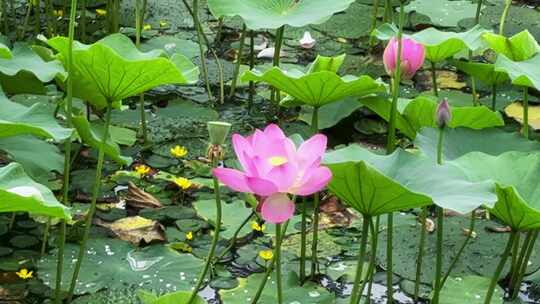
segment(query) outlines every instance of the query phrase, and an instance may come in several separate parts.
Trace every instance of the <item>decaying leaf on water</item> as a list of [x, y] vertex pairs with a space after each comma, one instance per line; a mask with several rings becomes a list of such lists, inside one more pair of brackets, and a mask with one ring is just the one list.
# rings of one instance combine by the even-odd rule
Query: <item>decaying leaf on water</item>
[[105, 222], [101, 220], [96, 220], [96, 224], [110, 229], [121, 239], [137, 245], [142, 241], [149, 243], [156, 241], [165, 241], [165, 238], [162, 225], [156, 221], [137, 216], [120, 219], [112, 223]]

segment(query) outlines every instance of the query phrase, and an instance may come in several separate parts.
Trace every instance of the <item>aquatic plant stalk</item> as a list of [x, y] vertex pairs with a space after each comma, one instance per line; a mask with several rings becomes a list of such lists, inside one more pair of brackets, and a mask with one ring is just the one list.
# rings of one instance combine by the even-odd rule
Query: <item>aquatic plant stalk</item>
[[[516, 287], [516, 282], [519, 276], [522, 266], [522, 264], [530, 244], [532, 235], [532, 231], [529, 231], [526, 235], [526, 237], [520, 249], [519, 247], [520, 243], [517, 241], [514, 242], [514, 248], [513, 246], [514, 251], [512, 253], [512, 265], [510, 273], [510, 279], [508, 285], [510, 288], [510, 293], [512, 293], [514, 285]], [[519, 254], [517, 253], [519, 249]]]
[[511, 299], [515, 299], [517, 296], [519, 291], [519, 287], [525, 275], [529, 261], [536, 243], [537, 238], [540, 230], [528, 231], [528, 238], [530, 235], [530, 240], [527, 248], [526, 248], [524, 256], [521, 263], [521, 267], [515, 280], [511, 290], [512, 294], [511, 295]]
[[419, 249], [416, 264], [416, 269], [415, 284], [413, 300], [418, 301], [422, 269], [425, 245], [425, 241], [427, 232], [427, 224], [426, 226], [427, 221], [428, 209], [427, 207], [423, 207], [420, 215], [421, 227], [419, 246]]
[[432, 87], [434, 95], [437, 97], [439, 96], [438, 89], [437, 79], [436, 68], [436, 64], [433, 62], [431, 62], [431, 67], [432, 83]]
[[[476, 87], [476, 81], [474, 76], [471, 76], [471, 87], [472, 91], [473, 105], [477, 105], [479, 104], [478, 99]], [[480, 16], [482, 5], [483, 0], [478, 0], [477, 4], [477, 8], [475, 18], [475, 25], [479, 25]], [[473, 52], [474, 51], [470, 50], [468, 56], [469, 62], [472, 62]]]
[[350, 304], [358, 304], [360, 300], [362, 291], [360, 288], [360, 283], [363, 279], [362, 277], [364, 262], [366, 254], [367, 241], [369, 232], [369, 227], [371, 220], [371, 216], [363, 215], [362, 237], [360, 245], [360, 249], [358, 257], [354, 283], [351, 295]]
[[[263, 277], [259, 286], [250, 304], [254, 304], [258, 303], [266, 284], [268, 279], [270, 276], [274, 268], [274, 266], [276, 262], [276, 257], [274, 256], [271, 261], [267, 266], [267, 268], [264, 277]], [[288, 220], [283, 226], [281, 230], [281, 238], [283, 239], [286, 234], [287, 229], [289, 222]]]
[[282, 282], [281, 271], [281, 245], [283, 236], [281, 232], [281, 223], [277, 223], [276, 225], [275, 223], [276, 239], [275, 252], [274, 254], [276, 263], [275, 267], [276, 272], [277, 294], [277, 302], [278, 304], [282, 304], [283, 302]]
[[502, 256], [498, 265], [494, 273], [489, 286], [485, 299], [484, 304], [491, 304], [491, 300], [493, 296], [494, 291], [499, 280], [499, 278], [509, 256], [518, 232], [512, 231], [510, 235], [506, 246]]
[[[376, 260], [376, 256], [378, 244], [378, 237], [379, 233], [378, 231], [380, 223], [380, 216], [377, 216], [374, 224], [372, 219], [370, 224], [371, 238], [371, 242], [370, 262], [367, 276], [363, 283], [364, 284], [368, 283], [368, 287], [366, 299], [366, 304], [371, 303], [371, 296], [373, 284], [373, 277], [375, 272]], [[365, 289], [362, 286], [361, 290]]]
[[529, 101], [528, 103], [529, 96], [528, 91], [528, 87], [524, 87], [523, 90], [523, 134], [526, 139], [529, 139], [529, 128], [528, 109]]
[[306, 254], [307, 232], [307, 200], [304, 196], [302, 199], [302, 203], [301, 234], [300, 260], [299, 267], [299, 278], [302, 285], [305, 280], [306, 276]]
[[[277, 29], [276, 33], [275, 50], [274, 48], [273, 65], [275, 67], [279, 67], [280, 65], [280, 58], [285, 26], [282, 26]], [[280, 98], [280, 93], [278, 89], [272, 88], [271, 97], [271, 101], [273, 105], [275, 105], [277, 101], [278, 103]], [[279, 109], [279, 105], [276, 105], [277, 109]]]
[[41, 28], [41, 9], [40, 0], [32, 0], [30, 1], [35, 1], [34, 10], [35, 28], [35, 33], [36, 35], [40, 34]]
[[457, 253], [452, 260], [447, 270], [442, 279], [441, 286], [441, 288], [443, 288], [446, 281], [450, 275], [452, 270], [459, 260], [459, 259], [464, 251], [464, 250], [472, 238], [474, 230], [476, 217], [475, 216], [474, 211], [471, 211], [471, 216], [469, 228], [469, 232]]
[[504, 35], [504, 32], [506, 20], [508, 16], [509, 12], [512, 2], [512, 0], [505, 0], [505, 5], [503, 11], [501, 15], [499, 27], [499, 35]]
[[[145, 15], [144, 9], [146, 5], [146, 0], [144, 0], [144, 4], [141, 3], [141, 0], [136, 0], [135, 10], [136, 10], [135, 18], [136, 24], [136, 44], [137, 48], [140, 48], [142, 29], [142, 25], [144, 21], [144, 13]], [[147, 129], [145, 107], [145, 102], [144, 93], [139, 94], [140, 119], [141, 126], [142, 140], [143, 146], [146, 145], [148, 137], [147, 133]]]
[[243, 52], [247, 30], [246, 26], [247, 25], [243, 24], [242, 30], [240, 38], [240, 44], [237, 53], [237, 58], [234, 71], [230, 90], [229, 95], [229, 99], [235, 98], [234, 97], [237, 85], [238, 76], [239, 76], [241, 61], [242, 63]]
[[81, 6], [80, 4], [81, 9], [80, 16], [80, 22], [79, 37], [80, 41], [84, 43], [87, 42], [86, 31], [87, 18], [86, 14], [87, 0], [81, 0]]
[[4, 35], [7, 35], [9, 31], [8, 21], [8, 17], [7, 0], [0, 0], [3, 2], [1, 3], [2, 9], [2, 13], [3, 29]]
[[216, 258], [216, 262], [222, 259], [234, 246], [235, 245], [239, 235], [241, 231], [250, 220], [256, 215], [255, 211], [253, 211], [249, 216], [245, 218], [245, 219], [241, 224], [236, 230], [230, 240], [229, 243], [228, 247], [217, 257]]
[[373, 0], [373, 5], [372, 22], [369, 34], [370, 34], [369, 47], [372, 48], [375, 41], [375, 36], [372, 36], [371, 33], [376, 29], [377, 25], [377, 21], [379, 5], [379, 0]]
[[[517, 233], [516, 238], [513, 245], [511, 256], [511, 268], [510, 273], [513, 275], [516, 272], [518, 259], [518, 255], [521, 239], [521, 233]], [[511, 277], [512, 280], [512, 275]]]
[[491, 91], [492, 97], [492, 103], [491, 107], [492, 111], [496, 111], [497, 92], [497, 85], [493, 84], [495, 85], [492, 85], [492, 93]]
[[81, 266], [86, 252], [86, 244], [88, 240], [93, 217], [96, 210], [96, 205], [98, 197], [100, 193], [102, 172], [104, 163], [104, 153], [106, 143], [109, 136], [109, 128], [111, 120], [112, 108], [113, 101], [109, 101], [107, 104], [107, 109], [104, 130], [99, 147], [98, 158], [96, 169], [96, 173], [93, 187], [90, 208], [86, 216], [83, 237], [81, 243], [77, 260], [74, 270], [68, 296], [68, 304], [72, 300]]
[[[401, 76], [401, 64], [402, 42], [404, 18], [404, 6], [403, 2], [400, 2], [399, 30], [397, 35], [398, 45], [395, 71], [392, 80], [392, 103], [389, 122], [386, 150], [387, 154], [393, 153], [396, 147], [396, 128], [397, 106], [398, 101]], [[393, 290], [392, 286], [393, 276], [393, 213], [389, 213], [387, 216], [387, 261], [387, 304], [393, 304]]]
[[[255, 40], [254, 42], [255, 35], [254, 31], [250, 31], [250, 60], [249, 65], [251, 70], [254, 68], [255, 64]], [[248, 113], [251, 112], [251, 111], [253, 104], [255, 92], [255, 82], [250, 80], [249, 84], [249, 88], [248, 107]]]
[[[67, 94], [65, 102], [66, 121], [65, 123], [67, 128], [72, 128], [73, 97], [73, 45], [75, 33], [75, 28], [77, 5], [77, 0], [71, 0], [70, 17], [68, 28], [68, 36], [67, 69], [68, 75], [66, 87]], [[67, 228], [65, 220], [61, 220], [59, 224], [58, 249], [57, 259], [57, 266], [54, 297], [54, 304], [60, 304], [62, 301], [61, 294], [65, 245], [66, 239], [66, 232]], [[65, 140], [64, 149], [65, 157], [64, 161], [63, 186], [62, 201], [65, 205], [69, 205], [69, 191], [71, 167], [71, 154], [72, 146], [71, 137]]]
[[384, 15], [383, 19], [383, 23], [392, 22], [393, 16], [393, 11], [392, 0], [385, 0]]
[[[311, 267], [311, 279], [314, 280], [317, 272], [318, 267], [318, 239], [319, 221], [320, 193], [318, 192], [314, 194], [314, 206], [312, 228], [312, 232], [311, 255], [312, 260]], [[313, 107], [312, 119], [311, 123], [311, 127], [313, 134], [317, 133], [319, 129], [318, 127], [319, 123], [319, 107]]]
[[[436, 255], [435, 277], [434, 288], [434, 294], [432, 300], [432, 304], [439, 304], [439, 297], [442, 286], [442, 275], [443, 243], [444, 221], [444, 209], [436, 205], [437, 226]], [[444, 126], [439, 129], [439, 135], [437, 149], [437, 164], [440, 165], [442, 164], [443, 141], [444, 135]]]
[[[216, 207], [216, 217], [215, 221], [214, 234], [209, 252], [203, 270], [200, 274], [196, 285], [191, 294], [189, 299], [185, 304], [192, 304], [204, 282], [206, 276], [212, 263], [215, 253], [220, 234], [222, 214], [221, 198], [220, 189], [220, 184], [217, 178], [213, 175], [213, 182], [215, 199]], [[220, 159], [217, 155], [213, 155], [212, 160], [212, 167], [217, 168], [219, 164]]]
[[32, 8], [33, 7], [32, 0], [29, 0], [27, 9], [23, 23], [21, 31], [18, 32], [18, 39], [20, 40], [24, 39], [28, 25]]
[[48, 218], [47, 221], [44, 231], [42, 240], [42, 244], [40, 252], [40, 254], [42, 257], [45, 253], [47, 246], [48, 240], [51, 224], [51, 218]]

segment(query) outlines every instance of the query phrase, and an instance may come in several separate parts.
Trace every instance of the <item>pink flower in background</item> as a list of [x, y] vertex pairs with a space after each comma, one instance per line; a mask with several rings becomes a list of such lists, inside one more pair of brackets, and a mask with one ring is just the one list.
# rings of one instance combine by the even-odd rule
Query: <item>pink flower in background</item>
[[[401, 64], [401, 76], [406, 79], [412, 78], [417, 71], [422, 67], [425, 59], [425, 50], [423, 45], [418, 43], [412, 39], [407, 38], [403, 38], [402, 41]], [[392, 77], [396, 69], [398, 46], [398, 42], [396, 38], [392, 38], [389, 42], [383, 54], [383, 60], [387, 73]]]
[[321, 159], [326, 149], [327, 137], [319, 133], [307, 140], [297, 149], [293, 142], [289, 139], [277, 125], [271, 124], [262, 131], [257, 129], [251, 136], [245, 137], [238, 134], [233, 135], [232, 140], [235, 152], [244, 171], [226, 168], [215, 168], [212, 173], [224, 184], [236, 191], [256, 194], [265, 198], [261, 207], [262, 218], [271, 223], [280, 223], [284, 222], [293, 216], [295, 208], [294, 203], [287, 194], [306, 196], [319, 191], [327, 185], [332, 176], [329, 169], [320, 165]]

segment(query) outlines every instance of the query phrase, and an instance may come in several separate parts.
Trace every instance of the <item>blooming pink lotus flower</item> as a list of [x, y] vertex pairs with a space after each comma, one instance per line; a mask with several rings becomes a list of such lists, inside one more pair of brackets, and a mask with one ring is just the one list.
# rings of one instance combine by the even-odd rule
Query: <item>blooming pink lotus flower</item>
[[250, 137], [244, 137], [238, 134], [233, 135], [232, 140], [235, 152], [242, 167], [243, 171], [226, 168], [215, 168], [212, 173], [224, 184], [236, 191], [256, 194], [264, 198], [261, 208], [262, 218], [271, 223], [280, 223], [284, 222], [293, 216], [295, 208], [294, 202], [289, 198], [288, 194], [307, 196], [321, 190], [327, 185], [332, 176], [331, 171], [327, 168], [320, 165], [322, 157], [326, 149], [327, 137], [319, 133], [306, 141], [297, 149], [293, 142], [289, 139], [277, 125], [271, 124], [262, 131], [257, 129]]
[[[425, 49], [423, 45], [418, 43], [412, 39], [406, 38], [402, 38], [401, 63], [401, 77], [408, 79], [412, 78], [417, 71], [422, 67], [425, 59]], [[396, 69], [398, 46], [398, 42], [396, 38], [392, 38], [389, 42], [383, 54], [383, 60], [387, 73], [392, 76]]]

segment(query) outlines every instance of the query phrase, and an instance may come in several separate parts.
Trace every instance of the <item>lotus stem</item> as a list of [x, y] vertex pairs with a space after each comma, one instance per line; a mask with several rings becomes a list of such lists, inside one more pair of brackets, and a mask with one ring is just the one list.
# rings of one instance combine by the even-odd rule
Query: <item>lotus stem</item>
[[509, 237], [507, 244], [500, 261], [494, 273], [485, 299], [484, 304], [490, 304], [492, 299], [495, 288], [499, 280], [499, 278], [509, 256], [518, 232], [512, 231]]
[[82, 241], [79, 250], [79, 252], [70, 287], [68, 297], [68, 303], [70, 303], [73, 297], [79, 273], [86, 251], [86, 244], [88, 240], [93, 217], [96, 210], [96, 205], [99, 194], [100, 193], [102, 172], [104, 163], [105, 147], [109, 134], [109, 128], [111, 120], [112, 106], [113, 102], [109, 101], [107, 104], [107, 108], [105, 126], [99, 148], [98, 156], [98, 160], [96, 168], [96, 172], [91, 201], [91, 205], [85, 220], [85, 226]]
[[243, 228], [255, 214], [254, 210], [249, 216], [245, 218], [245, 219], [241, 224], [236, 230], [231, 238], [228, 247], [216, 258], [216, 262], [220, 260], [232, 249], [235, 244], [239, 234]]
[[519, 276], [522, 266], [522, 264], [531, 241], [532, 231], [529, 231], [526, 235], [526, 237], [520, 250], [518, 255], [516, 247], [520, 247], [518, 242], [514, 242], [518, 245], [514, 244], [514, 250], [515, 250], [512, 254], [512, 268], [510, 274], [510, 280], [508, 285], [511, 289], [510, 292], [512, 292], [514, 286], [516, 286], [516, 282]]
[[275, 225], [276, 232], [276, 236], [275, 257], [276, 264], [275, 266], [276, 270], [277, 292], [277, 296], [278, 304], [282, 304], [283, 302], [282, 282], [281, 271], [281, 245], [283, 236], [281, 232], [281, 223], [279, 223]]
[[360, 251], [358, 257], [356, 270], [355, 279], [351, 295], [350, 304], [358, 304], [360, 300], [362, 291], [360, 288], [360, 283], [363, 279], [362, 277], [364, 262], [366, 254], [366, 250], [368, 237], [369, 233], [369, 226], [371, 221], [371, 217], [367, 215], [363, 215], [362, 237], [360, 245]]
[[[476, 86], [476, 81], [474, 76], [471, 76], [471, 80], [472, 98], [473, 106], [476, 106], [480, 104], [478, 100], [478, 96]], [[478, 25], [480, 20], [480, 16], [482, 5], [483, 0], [478, 0], [476, 13], [475, 18], [475, 25]], [[469, 50], [468, 56], [469, 62], [473, 62], [473, 51]]]
[[529, 231], [528, 233], [528, 237], [531, 236], [531, 239], [521, 264], [521, 268], [515, 281], [512, 289], [512, 293], [511, 298], [514, 299], [517, 297], [519, 290], [519, 286], [525, 275], [530, 257], [531, 257], [539, 232], [538, 230], [533, 230], [535, 231]]
[[3, 27], [4, 35], [7, 35], [9, 31], [8, 20], [8, 15], [7, 0], [1, 0], [2, 2], [2, 11]]
[[392, 0], [385, 0], [384, 15], [383, 19], [383, 23], [392, 22], [393, 16], [393, 11]]
[[[396, 65], [395, 73], [394, 73], [392, 81], [393, 88], [392, 93], [392, 102], [389, 122], [388, 135], [386, 149], [387, 154], [393, 153], [396, 148], [396, 126], [397, 108], [399, 93], [399, 89], [401, 77], [401, 63], [402, 41], [404, 18], [405, 15], [403, 2], [400, 2], [399, 30], [397, 35], [398, 45]], [[393, 290], [392, 286], [393, 276], [393, 255], [392, 251], [393, 247], [393, 213], [389, 213], [387, 216], [387, 257], [386, 255], [387, 263], [387, 304], [393, 304]]]
[[[277, 29], [276, 35], [275, 48], [273, 59], [273, 66], [275, 67], [279, 67], [280, 65], [280, 58], [285, 26], [282, 26]], [[272, 104], [274, 104], [279, 101], [280, 97], [280, 93], [277, 89], [273, 88], [272, 87], [271, 100]], [[279, 105], [277, 105], [277, 109], [279, 109]]]
[[301, 230], [301, 239], [300, 258], [299, 273], [300, 281], [302, 285], [306, 278], [306, 253], [307, 231], [307, 200], [304, 196], [302, 199], [302, 207]]
[[497, 94], [497, 86], [498, 85], [494, 84], [492, 86], [492, 107], [492, 111], [496, 111]]
[[222, 15], [218, 20], [218, 29], [215, 38], [215, 43], [219, 45], [221, 42], [223, 30], [224, 17]]
[[509, 12], [512, 2], [512, 0], [505, 0], [505, 6], [501, 15], [500, 23], [499, 28], [499, 35], [503, 35], [504, 37], [504, 32], [506, 20], [509, 14]]
[[51, 223], [51, 218], [48, 218], [47, 221], [44, 231], [42, 240], [42, 244], [40, 252], [40, 254], [42, 257], [45, 253], [47, 246], [49, 234]]
[[84, 43], [87, 41], [86, 32], [86, 28], [87, 18], [86, 14], [87, 0], [81, 0], [81, 6], [80, 4], [81, 10], [80, 15], [80, 29], [79, 36], [80, 41]]
[[[67, 64], [67, 70], [68, 74], [67, 83], [66, 109], [66, 128], [72, 128], [73, 97], [73, 45], [75, 33], [75, 28], [77, 4], [77, 0], [71, 0], [70, 17], [68, 28], [68, 41]], [[58, 243], [57, 266], [55, 286], [54, 303], [58, 304], [62, 303], [61, 295], [64, 260], [64, 256], [66, 237], [66, 222], [63, 218], [60, 222]], [[69, 205], [69, 191], [71, 167], [71, 154], [72, 146], [71, 137], [65, 140], [64, 149], [65, 156], [64, 161], [63, 189], [62, 201], [65, 205]]]
[[[144, 0], [144, 4], [141, 3], [141, 0], [136, 0], [135, 10], [136, 12], [135, 16], [136, 26], [136, 44], [137, 48], [140, 48], [142, 29], [142, 25], [144, 21], [144, 8], [146, 5], [146, 0]], [[145, 102], [144, 93], [139, 94], [140, 119], [141, 126], [142, 140], [143, 146], [147, 144], [148, 137], [145, 108]]]
[[311, 280], [315, 280], [318, 267], [318, 255], [317, 253], [319, 221], [319, 206], [320, 200], [319, 193], [314, 193], [314, 205], [312, 231], [311, 258], [312, 259], [311, 266]]
[[[258, 303], [258, 302], [267, 282], [267, 281], [271, 274], [274, 268], [274, 266], [276, 262], [276, 258], [275, 255], [271, 262], [267, 265], [267, 268], [264, 277], [263, 277], [255, 295], [254, 296], [250, 304], [254, 304]], [[281, 239], [285, 238], [287, 228], [289, 223], [289, 221], [287, 221], [283, 226], [281, 230]], [[276, 240], [278, 236], [276, 234]]]
[[[371, 297], [373, 282], [373, 278], [376, 262], [376, 256], [378, 244], [379, 227], [380, 221], [380, 216], [377, 215], [375, 225], [372, 220], [370, 224], [371, 235], [371, 239], [372, 243], [371, 246], [371, 250], [370, 263], [367, 276], [366, 281], [368, 281], [368, 287], [366, 299], [366, 304], [369, 304], [371, 301]], [[363, 287], [360, 289], [363, 290]]]
[[41, 28], [41, 11], [40, 0], [35, 0], [34, 12], [35, 24], [35, 33], [36, 35], [40, 34]]
[[230, 91], [229, 95], [229, 99], [233, 99], [234, 97], [237, 85], [237, 82], [240, 70], [240, 67], [242, 60], [244, 46], [245, 44], [247, 29], [245, 24], [243, 24], [240, 40], [240, 44], [238, 49], [237, 58], [233, 75]]
[[437, 226], [436, 257], [436, 264], [434, 290], [434, 295], [432, 301], [433, 304], [439, 304], [439, 297], [442, 286], [442, 264], [443, 248], [444, 216], [444, 212], [443, 208], [436, 206], [437, 222]]
[[[251, 71], [255, 66], [255, 40], [254, 42], [255, 35], [254, 31], [250, 31], [250, 61], [249, 65]], [[253, 104], [255, 92], [255, 82], [250, 80], [249, 85], [249, 90], [248, 109], [248, 113], [251, 112], [251, 111]]]
[[18, 37], [20, 41], [21, 40], [25, 38], [24, 37], [26, 34], [26, 32], [28, 25], [30, 17], [30, 14], [32, 10], [33, 5], [31, 0], [29, 1], [28, 2], [28, 6], [25, 17], [23, 23], [22, 30], [19, 32], [20, 36]]
[[[214, 234], [209, 252], [203, 270], [200, 274], [196, 285], [191, 294], [189, 300], [185, 303], [192, 304], [196, 297], [200, 288], [201, 288], [204, 283], [204, 280], [208, 272], [213, 260], [217, 246], [221, 229], [222, 211], [221, 201], [220, 186], [218, 179], [214, 175], [213, 180], [216, 208], [216, 217], [215, 221]], [[212, 158], [212, 167], [217, 168], [219, 164], [220, 158], [214, 155]]]
[[464, 251], [464, 250], [472, 238], [474, 229], [475, 227], [475, 222], [476, 218], [474, 212], [472, 210], [469, 228], [469, 232], [467, 235], [458, 252], [451, 262], [449, 267], [444, 276], [443, 277], [441, 284], [441, 288], [443, 288], [454, 267], [458, 261]]
[[516, 236], [516, 238], [513, 245], [511, 256], [511, 269], [510, 273], [512, 274], [511, 276], [511, 280], [513, 278], [513, 274], [516, 272], [518, 260], [518, 255], [521, 239], [521, 233], [518, 232]]
[[526, 139], [529, 139], [529, 128], [528, 109], [529, 101], [528, 103], [529, 96], [528, 91], [528, 87], [524, 87], [523, 90], [523, 134]]
[[376, 28], [377, 26], [377, 19], [379, 7], [379, 0], [373, 0], [373, 5], [372, 22], [370, 30], [370, 36], [369, 45], [370, 49], [372, 48], [375, 41], [375, 37], [372, 35], [371, 35]]
[[48, 37], [52, 37], [53, 33], [53, 30], [51, 22], [52, 13], [51, 6], [51, 0], [45, 0], [45, 18], [47, 30], [47, 33]]
[[414, 301], [417, 302], [419, 297], [419, 292], [420, 286], [423, 260], [425, 244], [425, 241], [427, 233], [427, 224], [426, 226], [427, 221], [428, 207], [422, 207], [422, 211], [420, 216], [421, 226], [420, 240], [419, 245], [419, 249], [416, 264], [416, 275], [415, 280], [414, 297]]
[[431, 62], [431, 66], [432, 82], [432, 86], [434, 95], [437, 97], [439, 96], [438, 90], [437, 77], [436, 70], [436, 66], [435, 62]]
[[113, 8], [112, 20], [113, 26], [112, 25], [113, 31], [113, 33], [115, 33], [119, 32], [119, 14], [120, 0], [112, 0]]

